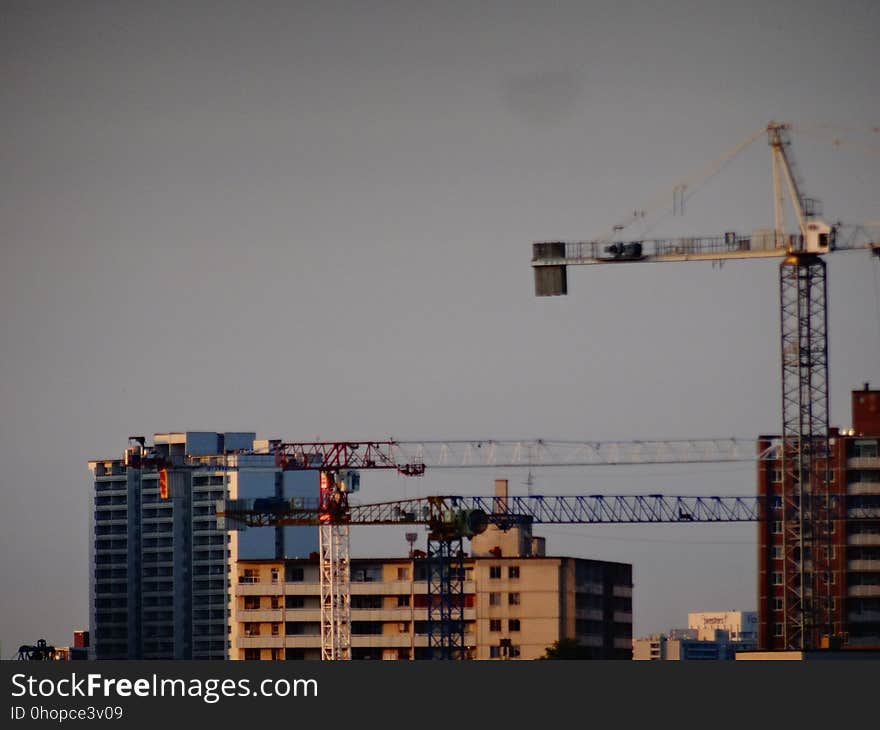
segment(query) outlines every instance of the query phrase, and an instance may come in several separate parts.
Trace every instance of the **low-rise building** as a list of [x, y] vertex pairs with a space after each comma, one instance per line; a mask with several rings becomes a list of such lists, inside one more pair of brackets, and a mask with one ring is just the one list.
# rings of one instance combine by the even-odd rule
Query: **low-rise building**
[[659, 661], [724, 660], [732, 658], [727, 642], [722, 640], [704, 640], [697, 638], [694, 630], [677, 629], [672, 631], [668, 634], [653, 634], [633, 641], [633, 659]]
[[[543, 656], [547, 648], [562, 638], [575, 638], [595, 659], [631, 659], [632, 577], [631, 565], [568, 557], [545, 556], [541, 539], [532, 539], [530, 530], [520, 527], [505, 533], [498, 531], [496, 545], [488, 542], [491, 530], [476, 545], [484, 553], [464, 557], [465, 639], [468, 659], [536, 659]], [[321, 659], [319, 562], [314, 558], [305, 560], [238, 560], [233, 586], [230, 659]], [[353, 659], [428, 659], [426, 562], [417, 551], [412, 558], [354, 558], [351, 562], [351, 642]]]
[[758, 628], [758, 618], [757, 611], [716, 611], [688, 613], [688, 627], [695, 630], [697, 634], [696, 638], [708, 641], [724, 641], [730, 644], [731, 651], [736, 652], [753, 650], [757, 648]]

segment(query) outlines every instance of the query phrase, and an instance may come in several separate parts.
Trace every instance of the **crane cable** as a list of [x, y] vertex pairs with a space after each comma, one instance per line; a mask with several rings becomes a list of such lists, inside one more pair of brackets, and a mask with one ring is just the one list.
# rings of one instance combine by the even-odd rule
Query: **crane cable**
[[875, 320], [877, 323], [877, 337], [878, 359], [880, 361], [880, 257], [875, 257], [873, 263], [874, 275], [873, 279], [874, 287], [875, 302], [877, 311]]
[[[688, 201], [743, 151], [767, 132], [767, 126], [758, 131], [706, 168], [681, 180], [671, 188], [673, 196], [680, 190], [682, 207]], [[635, 210], [632, 215], [623, 219], [610, 230], [593, 239], [600, 241], [611, 240], [616, 232], [625, 228], [638, 220], [644, 220], [668, 203], [670, 188], [666, 187], [645, 206]], [[880, 134], [880, 127], [865, 127], [853, 125], [844, 127], [823, 123], [813, 123], [801, 125], [789, 125], [790, 131], [827, 141], [828, 134], [836, 130], [844, 131], [848, 133], [861, 133]], [[880, 155], [880, 148], [862, 144], [836, 135], [831, 141], [836, 146], [847, 145], [871, 154]], [[645, 228], [642, 235], [647, 234], [670, 216], [668, 211]]]
[[880, 155], [880, 148], [855, 141], [848, 137], [838, 135], [834, 132], [841, 132], [846, 135], [867, 134], [874, 136], [880, 135], [880, 127], [867, 127], [856, 125], [834, 125], [826, 123], [814, 123], [794, 126], [791, 129], [799, 134], [832, 143], [836, 148], [845, 145], [875, 155]]
[[[691, 194], [683, 194], [682, 202], [686, 202], [700, 189], [713, 178], [722, 171], [724, 167], [748, 147], [767, 132], [767, 128], [763, 127], [706, 168], [683, 179], [671, 188], [673, 195], [679, 190], [685, 191], [692, 188]], [[648, 215], [652, 214], [668, 203], [670, 188], [664, 187], [661, 193], [657, 195], [644, 207], [634, 211], [633, 215], [623, 220], [614, 226], [611, 231], [607, 231], [594, 239], [601, 241], [610, 240], [616, 231], [621, 230], [636, 220], [643, 220]], [[646, 231], [654, 228], [670, 214], [667, 213], [649, 227]]]

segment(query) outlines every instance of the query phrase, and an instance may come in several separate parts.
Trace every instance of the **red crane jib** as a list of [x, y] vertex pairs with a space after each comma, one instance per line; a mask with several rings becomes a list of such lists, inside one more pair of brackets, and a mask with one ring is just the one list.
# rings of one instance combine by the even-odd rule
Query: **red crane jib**
[[303, 470], [336, 471], [347, 469], [365, 470], [370, 469], [393, 469], [406, 476], [422, 476], [425, 471], [424, 463], [416, 462], [398, 463], [394, 454], [395, 442], [347, 442], [338, 442], [280, 443], [275, 450], [275, 465], [285, 470]]

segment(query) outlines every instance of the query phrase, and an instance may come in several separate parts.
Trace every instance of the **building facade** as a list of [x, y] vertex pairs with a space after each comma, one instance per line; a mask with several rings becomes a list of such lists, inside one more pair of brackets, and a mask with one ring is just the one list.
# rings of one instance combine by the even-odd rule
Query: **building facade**
[[[829, 645], [854, 648], [880, 647], [880, 392], [865, 385], [862, 390], [852, 392], [852, 429], [830, 429], [830, 493], [843, 506], [830, 527], [827, 575], [819, 579], [829, 582], [831, 601], [828, 631], [824, 631]], [[758, 592], [758, 647], [763, 650], [784, 650], [785, 594], [783, 568], [785, 546], [781, 519], [782, 501], [782, 467], [779, 461], [759, 462], [758, 495], [765, 498], [765, 513], [759, 523]], [[768, 448], [779, 436], [761, 436], [758, 449]], [[806, 569], [812, 570], [811, 555], [805, 555]]]
[[756, 611], [720, 611], [718, 612], [696, 612], [688, 614], [688, 628], [696, 631], [696, 638], [708, 641], [724, 641], [729, 643], [732, 651], [745, 651], [757, 649], [758, 628], [758, 616]]
[[633, 641], [633, 660], [640, 661], [683, 661], [708, 660], [712, 661], [732, 659], [733, 653], [727, 641], [722, 638], [716, 639], [698, 639], [696, 630], [680, 630], [673, 630], [668, 634], [653, 634]]
[[90, 632], [93, 657], [100, 659], [227, 659], [229, 647], [230, 571], [239, 557], [307, 556], [318, 548], [316, 528], [290, 527], [229, 534], [218, 528], [214, 513], [216, 500], [240, 497], [271, 496], [317, 496], [317, 477], [314, 472], [281, 472], [269, 451], [270, 442], [257, 440], [252, 432], [179, 432], [155, 434], [153, 446], [141, 438], [132, 439], [122, 458], [89, 461], [93, 477], [92, 510], [90, 528]]
[[[484, 542], [488, 555], [465, 557], [464, 600], [465, 640], [468, 658], [483, 660], [525, 660], [541, 658], [548, 647], [561, 638], [576, 638], [597, 659], [630, 659], [632, 630], [632, 576], [631, 565], [566, 557], [549, 557], [542, 554], [504, 554], [503, 548], [494, 549]], [[314, 560], [239, 561], [234, 585], [230, 659], [320, 659], [320, 598], [318, 561]], [[352, 659], [400, 660], [428, 658], [426, 565], [418, 550], [413, 558], [351, 559]], [[521, 536], [509, 538], [515, 543], [533, 545], [542, 543]]]

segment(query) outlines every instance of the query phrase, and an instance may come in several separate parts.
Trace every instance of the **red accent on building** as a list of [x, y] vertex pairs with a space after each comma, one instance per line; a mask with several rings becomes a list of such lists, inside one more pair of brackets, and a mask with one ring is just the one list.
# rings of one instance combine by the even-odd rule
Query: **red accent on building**
[[863, 390], [852, 392], [852, 425], [856, 435], [880, 434], [880, 391], [868, 389], [870, 385], [866, 383]]

